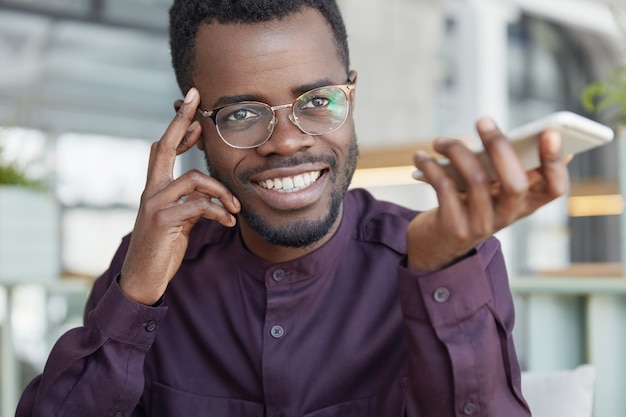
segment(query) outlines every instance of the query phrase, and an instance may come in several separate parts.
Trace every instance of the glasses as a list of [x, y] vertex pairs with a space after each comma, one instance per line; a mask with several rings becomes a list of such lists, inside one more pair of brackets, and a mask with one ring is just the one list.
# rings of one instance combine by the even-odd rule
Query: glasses
[[349, 112], [349, 100], [350, 92], [355, 89], [355, 83], [349, 82], [347, 84], [326, 86], [313, 89], [302, 94], [291, 104], [272, 106], [261, 102], [251, 101], [244, 101], [226, 105], [208, 111], [197, 109], [202, 116], [211, 118], [221, 139], [229, 146], [239, 149], [248, 149], [258, 147], [269, 140], [278, 121], [275, 111], [290, 108], [289, 120], [303, 132], [309, 135], [319, 135], [328, 134], [337, 130], [343, 125]]

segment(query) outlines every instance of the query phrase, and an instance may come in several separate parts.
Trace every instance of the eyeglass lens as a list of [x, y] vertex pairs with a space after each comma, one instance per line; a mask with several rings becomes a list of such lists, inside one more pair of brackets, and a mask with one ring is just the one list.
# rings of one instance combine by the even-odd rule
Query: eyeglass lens
[[[219, 133], [224, 140], [232, 146], [240, 148], [248, 148], [258, 146], [263, 143], [271, 136], [275, 124], [273, 108], [263, 103], [255, 102], [242, 103], [236, 103], [220, 109], [216, 115], [216, 126]], [[305, 133], [312, 135], [327, 134], [341, 127], [347, 117], [348, 109], [348, 100], [343, 90], [337, 87], [323, 87], [309, 91], [299, 97], [293, 105], [293, 114], [292, 121]]]

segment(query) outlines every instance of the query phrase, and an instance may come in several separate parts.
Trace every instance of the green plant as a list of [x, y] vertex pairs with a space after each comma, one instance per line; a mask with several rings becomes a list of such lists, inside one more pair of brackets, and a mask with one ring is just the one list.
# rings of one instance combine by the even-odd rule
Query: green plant
[[619, 112], [617, 116], [621, 122], [626, 121], [626, 66], [620, 66], [611, 72], [606, 79], [597, 81], [591, 83], [583, 90], [582, 99], [582, 103], [586, 111], [593, 113], [599, 113], [607, 109], [615, 107]]
[[[587, 112], [597, 114], [613, 108], [616, 113], [612, 118], [612, 124], [622, 124], [626, 123], [626, 64], [622, 64], [611, 71], [606, 78], [592, 82], [583, 89], [581, 100], [582, 104]], [[624, 39], [626, 39], [626, 19], [623, 11], [618, 10], [617, 6], [611, 5], [610, 7], [618, 27]]]
[[[3, 163], [0, 157], [0, 160], [0, 185], [12, 185], [44, 190], [46, 188], [44, 182], [42, 181], [31, 178], [13, 162], [9, 162]], [[2, 148], [0, 148], [0, 156], [2, 153]]]

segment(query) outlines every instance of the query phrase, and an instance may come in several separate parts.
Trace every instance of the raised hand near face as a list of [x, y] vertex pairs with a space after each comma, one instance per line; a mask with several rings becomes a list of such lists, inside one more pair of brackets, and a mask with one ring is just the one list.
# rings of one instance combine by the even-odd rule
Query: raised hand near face
[[540, 138], [539, 151], [541, 164], [539, 168], [526, 172], [523, 168], [511, 145], [491, 119], [482, 117], [477, 123], [476, 128], [499, 178], [496, 182], [490, 181], [487, 172], [470, 150], [458, 141], [441, 137], [434, 142], [435, 150], [448, 158], [464, 180], [466, 187], [462, 192], [458, 190], [453, 180], [435, 160], [425, 152], [417, 151], [414, 156], [414, 164], [423, 174], [425, 180], [433, 186], [437, 194], [439, 206], [415, 217], [408, 227], [407, 234], [409, 268], [428, 270], [434, 270], [442, 268], [468, 253], [474, 246], [505, 227], [565, 193], [569, 185], [569, 178], [564, 158], [560, 155], [561, 141], [559, 133], [555, 131], [544, 131]]
[[[199, 103], [199, 95], [196, 89], [192, 87], [187, 94], [175, 117], [160, 140], [154, 143], [151, 148], [146, 186], [141, 198], [140, 205], [129, 248], [121, 271], [120, 286], [123, 292], [130, 298], [140, 303], [151, 305], [158, 301], [181, 264], [187, 247], [189, 233], [197, 221], [203, 217], [230, 227], [236, 224], [235, 214], [240, 211], [240, 203], [226, 187], [211, 177], [197, 170], [192, 170], [175, 179], [173, 177], [173, 170], [176, 157], [193, 147], [201, 137], [201, 128], [199, 122], [194, 119]], [[214, 198], [220, 201], [221, 205], [214, 202]]]

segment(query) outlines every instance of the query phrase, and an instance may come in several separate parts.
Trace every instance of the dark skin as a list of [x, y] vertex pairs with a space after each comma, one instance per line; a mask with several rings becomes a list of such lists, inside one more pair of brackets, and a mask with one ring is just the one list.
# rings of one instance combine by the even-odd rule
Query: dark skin
[[[356, 73], [347, 73], [338, 55], [331, 29], [318, 11], [309, 10], [275, 22], [269, 22], [257, 25], [207, 25], [200, 28], [197, 37], [197, 61], [195, 83], [200, 92], [203, 106], [211, 108], [243, 98], [266, 102], [272, 105], [291, 103], [303, 92], [317, 86], [344, 83], [349, 79], [356, 82]], [[329, 134], [313, 136], [304, 133], [288, 119], [289, 110], [282, 110], [277, 113], [278, 121], [270, 140], [257, 148], [243, 150], [231, 148], [220, 139], [212, 122], [206, 118], [201, 120], [204, 134], [199, 146], [205, 151], [214, 172], [240, 200], [244, 208], [278, 230], [285, 230], [297, 222], [315, 223], [324, 218], [328, 212], [333, 193], [342, 193], [347, 183], [342, 167], [349, 163], [349, 150], [354, 138], [354, 125], [351, 115], [340, 129]], [[239, 215], [243, 239], [249, 249], [260, 257], [275, 262], [282, 262], [302, 256], [320, 246], [332, 236], [340, 221], [340, 216], [322, 239], [309, 246], [296, 248], [274, 245], [267, 241]], [[282, 193], [264, 189], [257, 184], [266, 179], [290, 177], [316, 171], [321, 177], [304, 190], [293, 193]], [[355, 96], [353, 91], [350, 96], [353, 105]]]
[[443, 267], [469, 252], [474, 246], [500, 230], [533, 212], [566, 192], [569, 185], [566, 161], [560, 154], [561, 135], [555, 131], [542, 132], [539, 149], [541, 166], [526, 173], [509, 142], [491, 119], [483, 118], [476, 123], [476, 128], [499, 178], [495, 183], [490, 181], [486, 171], [468, 148], [460, 142], [447, 138], [438, 138], [434, 143], [434, 149], [448, 158], [462, 176], [467, 186], [466, 191], [459, 192], [454, 182], [427, 153], [419, 151], [414, 154], [414, 165], [423, 172], [426, 180], [436, 189], [439, 206], [416, 217], [409, 226], [407, 233], [408, 249], [408, 267], [417, 269], [434, 270]]
[[[280, 229], [300, 220], [316, 223], [328, 213], [331, 197], [347, 183], [345, 169], [354, 137], [352, 113], [340, 129], [327, 135], [313, 136], [302, 133], [287, 117], [289, 111], [280, 111], [276, 128], [269, 141], [255, 149], [234, 149], [222, 142], [210, 119], [197, 120], [197, 107], [211, 108], [222, 100], [243, 95], [274, 105], [290, 103], [305, 89], [316, 83], [344, 83], [348, 77], [356, 82], [356, 72], [347, 74], [336, 50], [332, 31], [320, 13], [309, 8], [283, 19], [254, 25], [213, 24], [202, 26], [197, 36], [195, 82], [162, 138], [152, 146], [147, 181], [130, 245], [122, 270], [120, 285], [127, 297], [150, 306], [161, 297], [182, 262], [191, 229], [201, 217], [231, 227], [239, 222], [243, 240], [250, 251], [272, 262], [286, 261], [310, 253], [330, 239], [341, 221], [341, 212], [322, 239], [308, 246], [295, 248], [275, 245], [267, 241], [238, 214], [242, 207], [253, 211], [267, 223]], [[468, 189], [461, 193], [455, 188], [454, 183], [432, 158], [421, 152], [414, 154], [414, 163], [436, 190], [440, 205], [415, 217], [407, 229], [408, 266], [413, 269], [434, 270], [444, 267], [467, 253], [478, 243], [564, 193], [568, 186], [567, 170], [560, 153], [560, 136], [554, 132], [545, 132], [540, 139], [541, 166], [536, 170], [525, 172], [509, 143], [491, 120], [484, 118], [477, 123], [477, 130], [500, 178], [496, 184], [490, 182], [485, 171], [470, 151], [458, 141], [442, 138], [435, 140], [435, 149], [448, 158], [464, 177]], [[207, 150], [212, 167], [229, 187], [198, 171], [191, 171], [174, 180], [173, 168], [176, 157], [194, 146]], [[280, 193], [260, 187], [258, 182], [272, 178], [293, 176], [312, 171], [320, 172], [320, 178], [305, 189], [292, 193]], [[306, 160], [300, 165], [281, 163]], [[353, 91], [350, 98], [354, 108], [355, 95]]]

